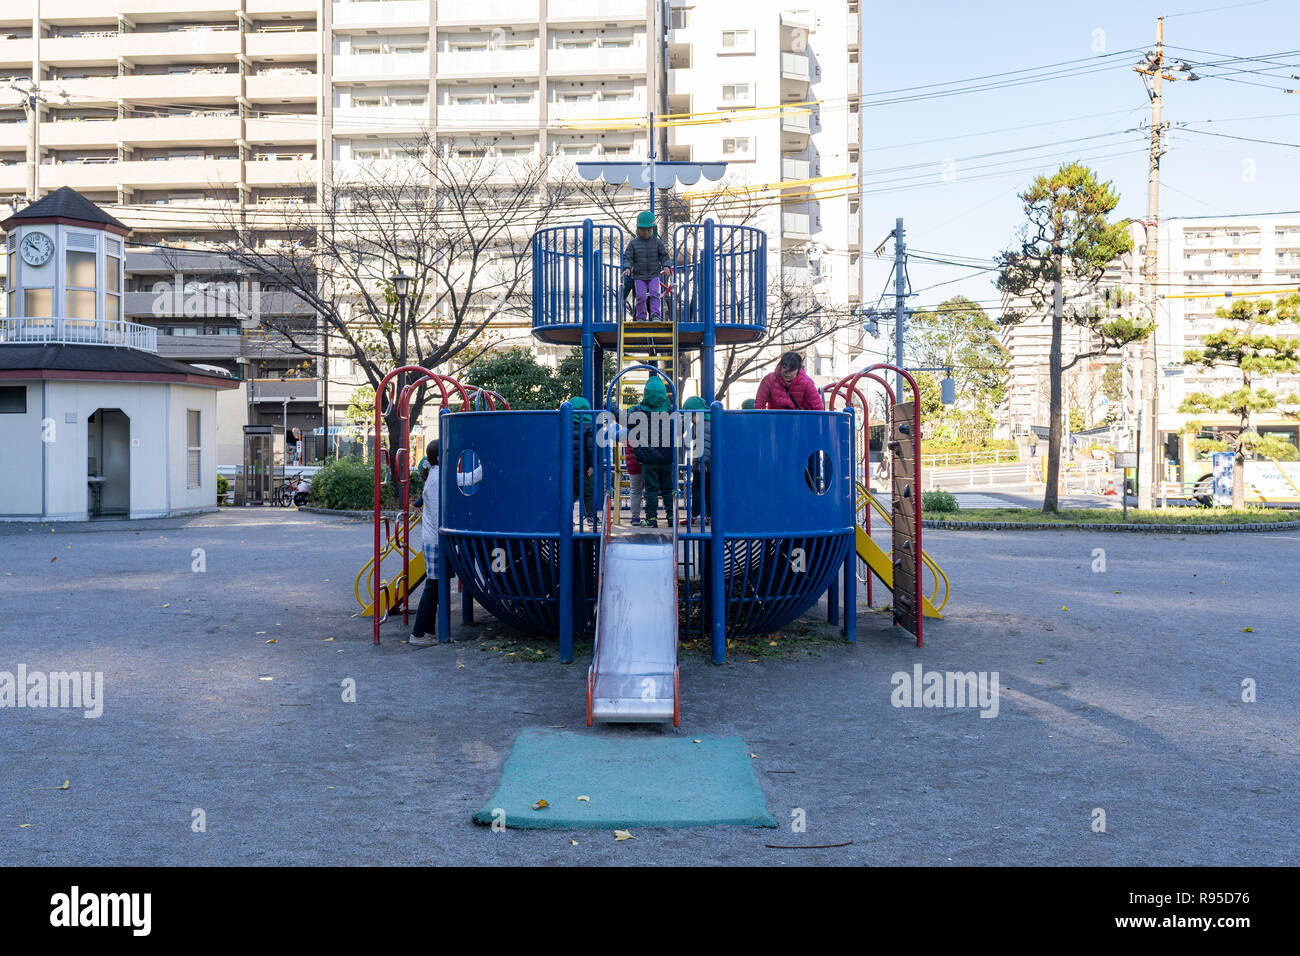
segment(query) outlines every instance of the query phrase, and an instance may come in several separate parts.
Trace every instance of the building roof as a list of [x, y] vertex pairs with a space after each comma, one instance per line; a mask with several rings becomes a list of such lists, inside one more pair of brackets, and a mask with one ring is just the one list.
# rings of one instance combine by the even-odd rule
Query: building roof
[[239, 383], [233, 378], [214, 374], [184, 363], [162, 358], [136, 349], [107, 347], [96, 345], [6, 345], [0, 345], [0, 379], [20, 379], [27, 378], [50, 379], [178, 382], [216, 388], [236, 388]]
[[76, 191], [67, 186], [57, 189], [19, 211], [0, 223], [0, 227], [7, 231], [27, 221], [47, 222], [53, 220], [60, 220], [107, 226], [124, 233], [129, 231], [126, 226]]

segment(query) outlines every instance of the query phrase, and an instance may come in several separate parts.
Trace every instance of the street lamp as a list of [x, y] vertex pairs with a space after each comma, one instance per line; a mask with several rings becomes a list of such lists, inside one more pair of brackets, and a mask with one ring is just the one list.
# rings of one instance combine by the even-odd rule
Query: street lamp
[[[398, 368], [406, 366], [406, 341], [407, 337], [406, 300], [410, 290], [411, 277], [399, 271], [391, 276], [391, 279], [397, 299], [400, 337]], [[398, 375], [397, 386], [397, 393], [399, 398], [404, 377], [403, 373]]]

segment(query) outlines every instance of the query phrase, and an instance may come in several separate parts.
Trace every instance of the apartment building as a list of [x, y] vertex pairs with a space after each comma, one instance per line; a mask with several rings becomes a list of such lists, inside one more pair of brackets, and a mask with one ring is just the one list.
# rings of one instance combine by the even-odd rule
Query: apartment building
[[[160, 355], [241, 370], [248, 380], [249, 418], [313, 428], [321, 424], [319, 368], [258, 332], [255, 314], [311, 319], [283, 290], [260, 288], [256, 304], [204, 284], [230, 274], [216, 257], [178, 250], [214, 241], [234, 210], [314, 201], [318, 184], [345, 177], [355, 165], [402, 158], [416, 134], [429, 129], [443, 158], [643, 158], [648, 147], [644, 128], [636, 128], [660, 86], [674, 112], [827, 99], [827, 104], [750, 125], [743, 135], [723, 137], [724, 126], [671, 129], [665, 144], [671, 157], [722, 158], [750, 170], [750, 182], [789, 183], [788, 195], [767, 225], [777, 266], [814, 280], [831, 300], [858, 303], [860, 226], [847, 188], [822, 199], [824, 187], [854, 181], [862, 121], [856, 107], [861, 29], [856, 0], [798, 13], [766, 1], [741, 24], [726, 21], [719, 4], [673, 5], [667, 49], [678, 65], [665, 71], [654, 25], [665, 20], [660, 0], [15, 0], [0, 7], [0, 76], [38, 84], [35, 123], [30, 123], [19, 94], [0, 87], [0, 201], [26, 193], [29, 154], [37, 156], [37, 195], [67, 184], [103, 206], [132, 229], [124, 317], [158, 327]], [[331, 361], [329, 421], [339, 421], [349, 400], [350, 362]], [[846, 349], [812, 356], [810, 372], [837, 373]]]
[[[858, 102], [861, 79], [862, 22], [857, 1], [825, 2], [800, 9], [774, 0], [758, 0], [736, 8], [728, 4], [671, 0], [667, 44], [667, 110], [671, 115], [694, 114], [691, 122], [669, 127], [666, 145], [670, 159], [728, 161], [730, 186], [777, 197], [761, 209], [754, 224], [767, 231], [770, 255], [769, 276], [778, 276], [787, 289], [809, 289], [835, 309], [857, 308], [863, 300], [860, 260], [863, 239], [858, 181], [863, 119]], [[862, 347], [862, 331], [846, 330], [808, 350], [807, 371], [823, 383], [846, 373]], [[766, 365], [759, 374], [739, 383], [729, 396], [735, 402], [753, 395]], [[773, 361], [781, 350], [779, 341], [773, 343]]]
[[[1224, 327], [1228, 320], [1218, 318], [1215, 311], [1246, 295], [1273, 299], [1300, 290], [1300, 216], [1245, 216], [1180, 218], [1161, 221], [1159, 228], [1155, 347], [1157, 360], [1157, 411], [1160, 431], [1168, 436], [1180, 433], [1190, 417], [1176, 411], [1189, 393], [1200, 392], [1220, 394], [1241, 386], [1239, 374], [1233, 369], [1204, 369], [1184, 364], [1185, 351], [1202, 347], [1204, 336]], [[1142, 225], [1133, 226], [1134, 255], [1119, 273], [1125, 291], [1140, 298], [1144, 285], [1141, 272], [1146, 238]], [[1300, 393], [1300, 374], [1256, 376], [1253, 384], [1283, 394]], [[1299, 336], [1300, 327], [1283, 325], [1274, 330], [1279, 336]], [[1129, 363], [1136, 368], [1139, 353], [1135, 347]], [[1170, 455], [1176, 455], [1177, 440], [1168, 442]]]

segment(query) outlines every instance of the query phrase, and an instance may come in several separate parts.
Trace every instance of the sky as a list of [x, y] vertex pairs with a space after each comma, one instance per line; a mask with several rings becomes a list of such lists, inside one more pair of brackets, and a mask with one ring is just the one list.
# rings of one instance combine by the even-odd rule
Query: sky
[[[1160, 218], [1300, 210], [1300, 95], [1281, 91], [1300, 87], [1300, 10], [1295, 0], [1216, 3], [1212, 0], [1103, 0], [1084, 5], [1006, 0], [924, 0], [908, 4], [864, 0], [864, 134], [862, 148], [865, 305], [888, 283], [893, 248], [878, 260], [870, 250], [903, 216], [909, 249], [917, 255], [939, 253], [986, 261], [1010, 245], [1024, 216], [1017, 196], [1036, 176], [1077, 158], [1114, 184], [1122, 198], [1112, 218], [1146, 218], [1150, 105], [1141, 77], [1131, 68], [1155, 45], [1157, 16], [1165, 16], [1166, 58], [1186, 60], [1203, 79], [1164, 84], [1164, 118], [1171, 126], [1161, 172]], [[965, 295], [997, 314], [996, 273], [911, 260], [912, 309], [935, 305], [955, 294]], [[1023, 74], [973, 80], [1033, 67], [1065, 76], [1025, 83]], [[1010, 88], [970, 91], [971, 87], [1015, 82]], [[1205, 67], [1235, 57], [1265, 58]], [[1227, 136], [1275, 141], [1278, 145], [1232, 139]]]

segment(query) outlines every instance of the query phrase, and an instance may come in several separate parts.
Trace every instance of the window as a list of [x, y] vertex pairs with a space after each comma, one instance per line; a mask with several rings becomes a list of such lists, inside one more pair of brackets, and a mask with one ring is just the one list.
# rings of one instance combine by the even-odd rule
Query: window
[[66, 252], [66, 275], [65, 314], [66, 318], [92, 320], [97, 319], [96, 300], [96, 278], [97, 256], [95, 252], [73, 250], [69, 248]]
[[721, 48], [723, 52], [752, 53], [754, 48], [751, 30], [745, 30], [724, 30], [722, 33]]
[[750, 158], [752, 145], [752, 137], [725, 137], [722, 141], [722, 154], [733, 159], [745, 159]]
[[748, 83], [736, 83], [734, 84], [724, 84], [722, 88], [722, 99], [724, 103], [749, 103], [752, 99], [752, 86]]
[[26, 288], [24, 292], [24, 316], [35, 318], [47, 318], [52, 316], [52, 298], [53, 290], [48, 288], [44, 289]]
[[187, 489], [195, 489], [201, 487], [201, 465], [200, 410], [187, 410]]
[[0, 386], [0, 414], [27, 414], [27, 386]]

